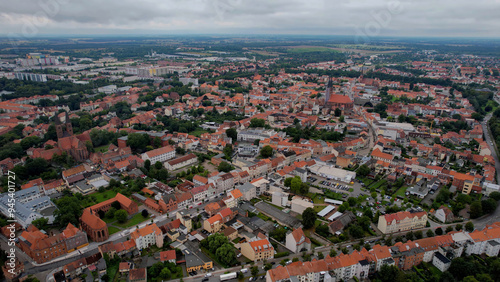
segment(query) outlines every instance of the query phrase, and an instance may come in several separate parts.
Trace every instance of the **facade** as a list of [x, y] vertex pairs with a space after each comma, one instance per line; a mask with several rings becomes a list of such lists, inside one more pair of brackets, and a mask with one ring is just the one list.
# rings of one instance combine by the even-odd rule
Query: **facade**
[[446, 207], [442, 206], [441, 206], [435, 213], [436, 218], [442, 222], [445, 223], [453, 222], [454, 218], [454, 216], [451, 210]]
[[198, 160], [196, 155], [192, 154], [189, 154], [184, 156], [165, 162], [165, 167], [166, 169], [171, 171], [176, 170], [183, 167], [191, 165], [196, 164]]
[[390, 214], [388, 214], [379, 217], [378, 228], [382, 233], [387, 234], [397, 232], [402, 232], [425, 227], [427, 222], [427, 212], [405, 212], [407, 211]]
[[141, 228], [137, 229], [130, 234], [132, 239], [135, 241], [137, 249], [142, 250], [147, 248], [152, 245], [156, 245], [157, 247], [162, 248], [163, 246], [163, 234], [162, 232], [155, 223], [154, 223]]
[[254, 262], [266, 260], [274, 257], [275, 252], [273, 247], [267, 238], [265, 239], [261, 239], [256, 241], [248, 242], [241, 244], [241, 251], [242, 255]]
[[298, 228], [286, 235], [286, 247], [293, 252], [296, 253], [300, 252], [304, 250], [306, 251], [310, 251], [311, 249], [311, 242], [309, 238], [305, 236], [304, 232], [303, 232], [302, 228]]
[[171, 159], [175, 158], [175, 151], [174, 147], [170, 146], [166, 146], [164, 147], [152, 150], [142, 154], [142, 156], [141, 156], [144, 161], [149, 160], [150, 160], [151, 164], [155, 164], [157, 161], [162, 162], [162, 163]]
[[[23, 231], [19, 237], [18, 247], [29, 256], [37, 263], [42, 263], [46, 262], [80, 248], [88, 245], [87, 239], [84, 233], [69, 223], [67, 227], [62, 233], [53, 236], [49, 236], [32, 225], [31, 225], [24, 231]], [[67, 249], [68, 246], [73, 249]]]

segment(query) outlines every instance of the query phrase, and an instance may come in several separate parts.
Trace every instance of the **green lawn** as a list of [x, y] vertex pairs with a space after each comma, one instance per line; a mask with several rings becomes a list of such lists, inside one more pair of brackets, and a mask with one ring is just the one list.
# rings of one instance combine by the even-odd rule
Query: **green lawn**
[[404, 186], [402, 187], [396, 191], [397, 192], [393, 195], [397, 196], [395, 197], [400, 196], [405, 197], [405, 193], [408, 187]]
[[383, 179], [379, 181], [369, 188], [374, 188], [376, 189], [380, 187], [386, 183], [388, 181], [384, 179]]
[[194, 136], [199, 137], [204, 133], [207, 133], [208, 131], [202, 129], [198, 129], [198, 130], [191, 132], [190, 134]]
[[116, 233], [120, 231], [121, 230], [113, 226], [111, 226], [109, 227], [108, 228], [109, 235]]
[[111, 218], [111, 219], [106, 217], [105, 216], [102, 220], [108, 224], [110, 224], [116, 221], [116, 220], [115, 218]]
[[348, 188], [350, 189], [347, 191], [352, 192], [355, 190], [353, 188]]
[[314, 206], [314, 209], [316, 213], [318, 213], [325, 208], [327, 207], [325, 206]]
[[104, 145], [96, 148], [94, 148], [95, 152], [103, 152], [101, 153], [107, 152], [109, 145], [108, 143], [108, 145]]
[[151, 220], [148, 218], [144, 218], [141, 213], [137, 213], [130, 219], [127, 222], [123, 223], [115, 223], [114, 225], [124, 228], [125, 228], [137, 225], [142, 222], [146, 221], [147, 220]]
[[111, 190], [106, 190], [108, 191], [94, 193], [90, 195], [97, 197], [96, 198], [98, 203], [100, 203], [106, 200], [108, 200], [116, 196], [117, 192], [115, 192]]

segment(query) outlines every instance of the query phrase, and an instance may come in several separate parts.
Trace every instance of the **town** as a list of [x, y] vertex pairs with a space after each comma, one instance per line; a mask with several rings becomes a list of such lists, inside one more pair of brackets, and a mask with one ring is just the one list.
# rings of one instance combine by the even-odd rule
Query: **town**
[[111, 41], [77, 49], [61, 39], [38, 48], [36, 43], [25, 43], [30, 51], [17, 55], [0, 53], [0, 180], [0, 236], [2, 273], [7, 281], [261, 281], [272, 282], [299, 281], [318, 282], [357, 281], [500, 281], [500, 194], [498, 149], [500, 144], [500, 59], [481, 44], [477, 52], [446, 44], [432, 46], [405, 42], [340, 45], [282, 41], [272, 45], [266, 40], [233, 41], [168, 39], [128, 45]]

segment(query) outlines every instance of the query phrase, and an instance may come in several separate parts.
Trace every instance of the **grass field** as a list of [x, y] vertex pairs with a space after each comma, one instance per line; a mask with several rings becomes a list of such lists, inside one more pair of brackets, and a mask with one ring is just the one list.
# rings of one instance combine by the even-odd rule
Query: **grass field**
[[147, 220], [149, 220], [149, 218], [144, 218], [141, 213], [137, 213], [130, 219], [127, 222], [123, 223], [115, 223], [114, 225], [124, 228], [133, 226], [138, 225], [138, 224]]
[[92, 195], [96, 197], [98, 203], [100, 203], [106, 200], [108, 200], [116, 196], [117, 192], [115, 192], [111, 190], [106, 190], [108, 191], [101, 192], [103, 193], [99, 192], [91, 194]]
[[404, 186], [402, 187], [396, 191], [397, 192], [393, 195], [397, 196], [400, 196], [405, 197], [405, 193], [408, 187]]
[[121, 230], [115, 227], [111, 226], [109, 227], [108, 228], [109, 235], [116, 233], [120, 231]]
[[104, 145], [96, 148], [94, 148], [95, 152], [103, 152], [101, 153], [107, 152], [109, 145]]

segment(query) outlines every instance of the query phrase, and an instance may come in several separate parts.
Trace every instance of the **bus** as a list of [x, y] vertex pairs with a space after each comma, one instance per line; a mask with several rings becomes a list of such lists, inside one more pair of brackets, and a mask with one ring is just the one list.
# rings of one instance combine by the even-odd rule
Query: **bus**
[[235, 279], [237, 276], [237, 272], [231, 272], [233, 273], [224, 274], [220, 275], [220, 281], [230, 280], [231, 279]]

